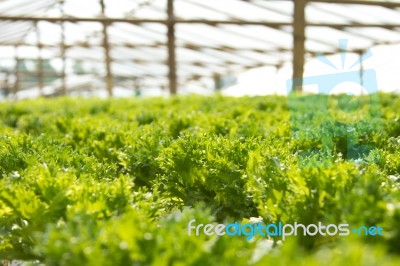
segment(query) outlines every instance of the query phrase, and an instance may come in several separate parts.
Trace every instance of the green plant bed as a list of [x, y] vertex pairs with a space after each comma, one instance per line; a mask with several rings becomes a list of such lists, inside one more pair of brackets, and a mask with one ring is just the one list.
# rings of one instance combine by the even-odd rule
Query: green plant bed
[[[33, 265], [343, 265], [400, 265], [400, 100], [398, 96], [380, 94], [379, 116], [368, 117], [360, 122], [339, 123], [314, 106], [326, 100], [327, 96], [309, 96], [294, 104], [284, 97], [244, 97], [240, 98], [191, 96], [166, 99], [43, 99], [0, 104], [0, 220], [0, 261], [20, 260]], [[315, 236], [263, 237], [259, 235], [247, 241], [244, 236], [188, 235], [188, 222], [196, 218], [196, 224], [246, 222], [252, 217], [261, 217], [264, 223], [349, 224], [353, 227], [381, 226], [384, 235]], [[348, 146], [350, 141], [358, 146]]]

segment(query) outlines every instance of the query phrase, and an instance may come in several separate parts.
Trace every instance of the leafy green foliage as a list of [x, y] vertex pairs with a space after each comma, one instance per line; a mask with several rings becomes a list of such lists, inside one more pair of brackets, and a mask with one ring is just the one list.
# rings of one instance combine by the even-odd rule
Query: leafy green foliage
[[[328, 112], [315, 107], [328, 99], [324, 96], [307, 96], [289, 104], [284, 97], [227, 98], [223, 97], [177, 97], [169, 99], [118, 100], [78, 99], [58, 99], [3, 103], [0, 107], [0, 258], [8, 261], [16, 259], [52, 265], [316, 265], [399, 265], [400, 235], [400, 134], [399, 97], [381, 94], [380, 119], [374, 116], [349, 128], [348, 124], [327, 118]], [[192, 218], [198, 223], [225, 223], [260, 216], [265, 222], [302, 223], [348, 223], [355, 226], [381, 225], [384, 229], [384, 237], [291, 237], [283, 242], [256, 237], [249, 242], [242, 237], [188, 236], [187, 225]], [[353, 111], [355, 102], [341, 98], [337, 101]], [[349, 140], [356, 144], [350, 151]]]

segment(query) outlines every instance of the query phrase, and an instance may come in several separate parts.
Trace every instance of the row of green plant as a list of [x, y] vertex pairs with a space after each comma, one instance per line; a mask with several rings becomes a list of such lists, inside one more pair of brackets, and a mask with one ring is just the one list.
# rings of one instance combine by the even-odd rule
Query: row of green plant
[[[0, 108], [0, 246], [0, 258], [4, 260], [24, 260], [33, 264], [56, 265], [330, 265], [399, 265], [400, 237], [400, 112], [400, 97], [382, 94], [379, 98], [379, 116], [361, 117], [357, 123], [336, 123], [337, 117], [313, 107], [332, 98], [313, 96], [303, 98], [298, 102], [275, 96], [234, 98], [218, 97], [178, 97], [167, 99], [121, 99], [107, 100], [70, 98], [1, 103]], [[260, 215], [265, 223], [275, 222], [308, 224], [322, 222], [326, 224], [378, 225], [384, 228], [384, 236], [335, 237], [311, 236], [290, 237], [283, 241], [258, 237], [248, 242], [244, 237], [188, 236], [187, 227], [189, 220], [196, 219], [198, 223], [243, 221]], [[349, 139], [358, 145], [371, 147], [349, 155]], [[322, 139], [327, 136], [331, 139], [327, 147]], [[316, 148], [320, 153], [303, 153]]]

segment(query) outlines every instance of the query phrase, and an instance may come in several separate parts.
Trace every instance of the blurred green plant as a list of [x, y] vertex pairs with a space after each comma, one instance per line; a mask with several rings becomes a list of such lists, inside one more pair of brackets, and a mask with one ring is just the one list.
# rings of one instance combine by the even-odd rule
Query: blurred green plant
[[[351, 141], [372, 148], [361, 158], [350, 158], [347, 151], [349, 138], [343, 137], [348, 128], [326, 119], [325, 114], [310, 110], [310, 104], [322, 101], [324, 96], [312, 96], [295, 107], [305, 109], [317, 124], [332, 135], [329, 161], [324, 168], [317, 167], [322, 160], [312, 152], [305, 158], [311, 167], [302, 168], [298, 156], [305, 150], [320, 149], [322, 144], [312, 126], [305, 129], [301, 123], [311, 117], [301, 117], [292, 124], [286, 98], [273, 96], [249, 98], [201, 97], [195, 96], [166, 99], [128, 99], [108, 100], [71, 98], [3, 103], [0, 107], [0, 260], [24, 260], [34, 265], [318, 265], [399, 265], [400, 235], [400, 149], [399, 96], [381, 94], [381, 131], [371, 130], [372, 124], [359, 122], [351, 131]], [[194, 218], [199, 223], [226, 222], [259, 216], [266, 222], [303, 223], [348, 223], [352, 225], [379, 225], [384, 228], [384, 237], [290, 237], [282, 243], [279, 239], [264, 239], [257, 237], [250, 242], [241, 237], [187, 236], [187, 223]]]

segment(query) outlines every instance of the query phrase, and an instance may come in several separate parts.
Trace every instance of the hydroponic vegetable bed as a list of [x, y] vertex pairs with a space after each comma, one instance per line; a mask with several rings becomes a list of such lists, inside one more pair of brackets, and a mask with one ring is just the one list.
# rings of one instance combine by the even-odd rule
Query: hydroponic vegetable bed
[[[0, 258], [5, 261], [20, 260], [29, 264], [56, 265], [349, 265], [400, 265], [400, 111], [400, 97], [381, 94], [376, 115], [360, 123], [349, 121], [338, 123], [328, 119], [313, 105], [329, 100], [326, 96], [308, 96], [298, 103], [278, 96], [245, 98], [203, 97], [177, 97], [169, 99], [121, 99], [107, 100], [85, 99], [49, 99], [0, 104]], [[256, 219], [264, 223], [305, 224], [347, 224], [351, 227], [383, 227], [383, 235], [364, 234], [287, 236], [282, 242], [282, 237], [256, 235], [249, 240], [243, 235], [228, 236], [206, 235], [201, 227], [198, 235], [188, 225], [195, 218], [194, 226], [201, 224], [247, 223]], [[350, 140], [358, 145], [369, 149], [352, 149], [348, 144]], [[327, 135], [331, 141], [320, 141]], [[322, 152], [303, 153], [315, 149]]]

